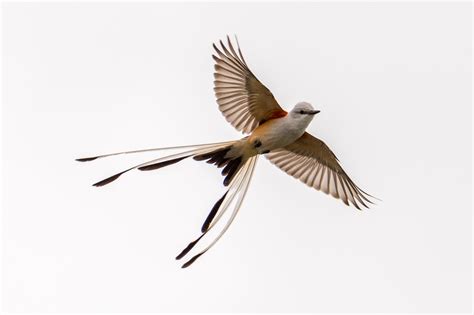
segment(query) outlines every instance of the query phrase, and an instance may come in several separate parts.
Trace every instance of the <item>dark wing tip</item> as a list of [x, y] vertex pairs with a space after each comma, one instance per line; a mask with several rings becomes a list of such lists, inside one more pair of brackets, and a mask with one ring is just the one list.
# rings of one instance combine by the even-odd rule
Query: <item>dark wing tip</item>
[[105, 179], [94, 184], [92, 185], [96, 187], [100, 187], [110, 183], [114, 181], [124, 173], [120, 173], [115, 175], [114, 175]]
[[183, 264], [181, 268], [186, 268], [188, 267], [196, 261], [203, 253], [199, 253], [201, 254], [198, 254], [193, 257], [188, 261], [184, 264]]
[[81, 162], [85, 162], [94, 160], [98, 158], [99, 157], [89, 157], [87, 158], [81, 158], [75, 159], [76, 161]]
[[368, 202], [375, 205], [376, 203], [373, 201], [367, 198], [372, 198], [378, 201], [382, 202], [383, 200], [370, 194], [369, 194], [361, 189], [359, 187], [359, 190], [364, 194], [362, 195], [367, 195], [363, 197], [365, 198], [364, 199]]
[[356, 208], [357, 209], [361, 211], [362, 211], [362, 210], [358, 204], [355, 200], [354, 198], [354, 201], [352, 203]]

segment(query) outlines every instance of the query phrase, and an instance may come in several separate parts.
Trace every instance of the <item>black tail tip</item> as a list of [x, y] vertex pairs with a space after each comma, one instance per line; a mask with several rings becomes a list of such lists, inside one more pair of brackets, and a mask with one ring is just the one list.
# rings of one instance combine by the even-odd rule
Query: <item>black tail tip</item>
[[105, 179], [94, 184], [92, 185], [96, 187], [100, 187], [108, 184], [114, 181], [122, 175], [122, 173], [118, 173], [120, 174], [117, 174]]
[[205, 234], [204, 232], [202, 235], [195, 240], [188, 244], [186, 248], [183, 249], [181, 253], [177, 255], [175, 259], [178, 260], [179, 260], [185, 256], [200, 240]]
[[183, 269], [188, 267], [196, 261], [203, 253], [199, 253], [201, 254], [198, 254], [193, 257], [188, 261], [184, 264], [183, 264], [181, 268], [183, 268]]
[[191, 242], [187, 247], [182, 250], [183, 251], [174, 258], [177, 260], [179, 260], [185, 256], [194, 246], [194, 243], [196, 242]]
[[97, 159], [97, 157], [89, 157], [87, 158], [79, 158], [74, 160], [80, 162], [84, 162], [91, 161]]

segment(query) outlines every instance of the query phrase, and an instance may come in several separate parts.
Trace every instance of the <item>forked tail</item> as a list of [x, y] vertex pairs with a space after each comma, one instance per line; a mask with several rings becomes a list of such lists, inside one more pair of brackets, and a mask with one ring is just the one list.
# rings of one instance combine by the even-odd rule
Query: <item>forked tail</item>
[[194, 247], [217, 223], [231, 205], [233, 205], [233, 209], [231, 214], [224, 226], [216, 237], [207, 246], [192, 257], [182, 265], [182, 268], [187, 268], [211, 248], [212, 248], [228, 229], [235, 218], [239, 210], [247, 191], [257, 162], [258, 157], [257, 155], [249, 158], [238, 171], [234, 179], [230, 182], [230, 186], [226, 192], [216, 203], [209, 214], [201, 229], [202, 234], [196, 239], [190, 243], [181, 252], [175, 259], [179, 260], [188, 254]]
[[201, 228], [201, 235], [187, 246], [175, 259], [180, 259], [190, 252], [194, 247], [217, 223], [231, 205], [233, 205], [233, 211], [221, 231], [208, 246], [196, 254], [181, 267], [185, 268], [188, 267], [198, 258], [210, 249], [222, 236], [227, 230], [237, 214], [247, 191], [258, 156], [246, 157], [242, 155], [238, 141], [225, 142], [175, 147], [159, 148], [121, 152], [85, 158], [77, 159], [77, 161], [84, 162], [106, 157], [124, 154], [158, 151], [181, 149], [190, 149], [185, 151], [155, 159], [134, 166], [100, 181], [92, 185], [98, 187], [106, 185], [116, 180], [123, 174], [135, 169], [143, 171], [149, 171], [158, 169], [181, 161], [192, 156], [196, 161], [207, 161], [207, 163], [214, 164], [219, 168], [223, 168], [222, 175], [225, 176], [224, 181], [224, 185], [229, 187], [223, 196], [214, 205]]
[[224, 167], [221, 173], [225, 178], [223, 182], [224, 186], [228, 186], [236, 174], [243, 164], [243, 156], [235, 156], [229, 155], [229, 151], [232, 149], [232, 145], [226, 147], [215, 150], [207, 153], [196, 155], [193, 158], [198, 161], [207, 160], [207, 163], [214, 164], [219, 168]]
[[224, 181], [224, 185], [228, 185], [240, 166], [240, 162], [238, 163], [233, 159], [225, 158], [225, 155], [236, 141], [228, 141], [224, 142], [184, 146], [159, 148], [140, 150], [121, 152], [84, 158], [75, 159], [76, 161], [83, 162], [92, 161], [101, 158], [124, 154], [138, 153], [156, 151], [162, 151], [180, 149], [192, 149], [178, 153], [154, 159], [131, 167], [93, 184], [93, 186], [100, 187], [108, 184], [114, 181], [127, 172], [137, 169], [143, 171], [149, 171], [158, 169], [170, 165], [174, 164], [192, 156], [197, 160], [209, 160], [206, 162], [215, 164], [219, 167], [226, 166], [222, 173], [223, 175], [227, 175]]

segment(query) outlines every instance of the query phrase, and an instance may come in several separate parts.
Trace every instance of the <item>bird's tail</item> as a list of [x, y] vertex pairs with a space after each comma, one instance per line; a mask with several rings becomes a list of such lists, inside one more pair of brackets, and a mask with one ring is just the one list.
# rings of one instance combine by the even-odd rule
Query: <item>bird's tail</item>
[[193, 156], [194, 160], [200, 161], [207, 160], [207, 163], [211, 164], [215, 164], [219, 168], [223, 168], [221, 174], [225, 177], [223, 182], [224, 186], [228, 186], [237, 173], [242, 167], [245, 163], [247, 159], [241, 154], [233, 154], [232, 149], [235, 148], [235, 142], [234, 144], [217, 149], [213, 151]]
[[224, 214], [229, 207], [233, 206], [233, 210], [224, 226], [219, 233], [207, 246], [192, 257], [182, 265], [182, 268], [187, 268], [212, 247], [213, 247], [228, 229], [235, 218], [239, 210], [248, 189], [258, 157], [258, 155], [248, 158], [241, 168], [237, 172], [234, 179], [230, 181], [230, 186], [224, 195], [217, 201], [205, 221], [202, 227], [200, 236], [190, 243], [181, 252], [176, 258], [178, 261], [188, 254], [203, 237], [214, 227]]
[[151, 171], [173, 164], [177, 163], [189, 157], [193, 157], [197, 160], [208, 160], [208, 163], [214, 163], [219, 167], [226, 166], [223, 172], [227, 176], [223, 183], [227, 185], [233, 177], [240, 167], [240, 163], [238, 163], [232, 159], [226, 158], [225, 155], [238, 140], [236, 141], [231, 141], [203, 144], [192, 145], [172, 147], [157, 148], [113, 153], [77, 159], [75, 161], [85, 162], [116, 155], [147, 152], [158, 151], [162, 151], [182, 149], [189, 149], [178, 153], [165, 156], [138, 164], [93, 184], [93, 186], [100, 187], [111, 183], [124, 174], [133, 170], [137, 169], [141, 171]]
[[219, 240], [229, 227], [237, 214], [247, 191], [258, 156], [254, 155], [247, 155], [245, 149], [245, 138], [240, 140], [207, 144], [149, 149], [132, 151], [121, 152], [77, 159], [77, 161], [84, 162], [106, 157], [124, 154], [182, 149], [190, 149], [175, 154], [169, 155], [139, 164], [125, 170], [93, 184], [93, 186], [100, 187], [108, 184], [116, 180], [123, 174], [135, 169], [143, 171], [149, 171], [158, 169], [181, 161], [187, 158], [192, 157], [196, 160], [214, 164], [219, 168], [223, 167], [222, 173], [225, 177], [224, 182], [224, 186], [229, 186], [226, 192], [215, 204], [201, 228], [201, 236], [192, 242], [175, 258], [180, 259], [190, 252], [193, 247], [212, 229], [231, 205], [233, 205], [233, 211], [224, 227], [218, 235], [206, 248], [195, 255], [183, 265], [183, 268], [190, 266], [194, 261], [206, 252]]

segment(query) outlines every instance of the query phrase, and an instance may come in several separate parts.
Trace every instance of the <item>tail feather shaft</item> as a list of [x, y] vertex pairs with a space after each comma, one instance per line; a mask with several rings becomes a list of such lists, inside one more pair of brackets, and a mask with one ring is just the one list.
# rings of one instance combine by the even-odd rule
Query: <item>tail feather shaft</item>
[[173, 150], [182, 149], [197, 148], [201, 148], [207, 146], [212, 146], [222, 144], [222, 145], [226, 144], [230, 144], [234, 142], [235, 141], [226, 141], [228, 142], [212, 143], [206, 144], [188, 145], [168, 147], [164, 147], [147, 149], [137, 150], [118, 152], [107, 154], [90, 157], [80, 158], [76, 159], [76, 161], [83, 162], [91, 161], [102, 158], [108, 157], [125, 154], [131, 154], [148, 152], [159, 151]]
[[203, 145], [199, 148], [182, 152], [151, 160], [134, 166], [111, 176], [92, 185], [98, 187], [100, 187], [108, 184], [119, 178], [123, 174], [135, 169], [146, 171], [154, 170], [170, 165], [177, 163], [186, 158], [197, 155], [201, 155], [209, 152], [210, 151], [214, 151], [223, 147], [223, 146], [227, 147], [230, 142], [225, 142], [221, 143], [217, 143], [212, 145]]
[[239, 195], [238, 199], [235, 204], [234, 209], [228, 221], [219, 234], [207, 247], [183, 264], [181, 268], [187, 268], [193, 263], [201, 256], [214, 246], [214, 245], [225, 233], [235, 218], [239, 210], [243, 200], [246, 194], [257, 160], [257, 156], [254, 156], [247, 161], [243, 168], [243, 171], [239, 179], [239, 184], [237, 190]]

